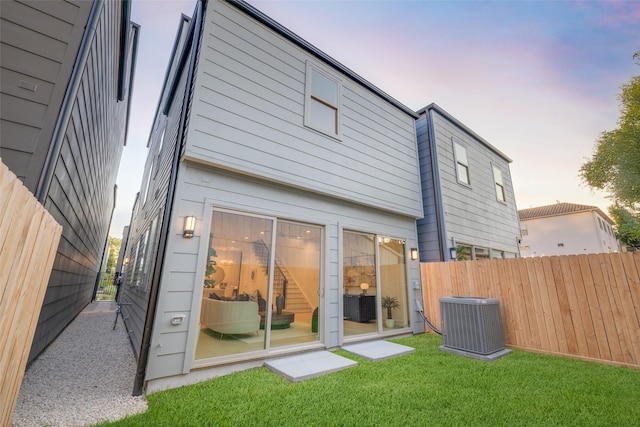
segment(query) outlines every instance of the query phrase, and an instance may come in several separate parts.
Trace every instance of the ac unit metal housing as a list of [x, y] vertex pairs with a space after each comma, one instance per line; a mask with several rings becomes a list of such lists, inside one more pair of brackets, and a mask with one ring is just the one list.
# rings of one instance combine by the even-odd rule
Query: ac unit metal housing
[[483, 360], [493, 360], [511, 352], [511, 350], [505, 349], [503, 327], [498, 300], [494, 298], [462, 297], [440, 297], [441, 321], [443, 340], [443, 344], [440, 348], [446, 351]]

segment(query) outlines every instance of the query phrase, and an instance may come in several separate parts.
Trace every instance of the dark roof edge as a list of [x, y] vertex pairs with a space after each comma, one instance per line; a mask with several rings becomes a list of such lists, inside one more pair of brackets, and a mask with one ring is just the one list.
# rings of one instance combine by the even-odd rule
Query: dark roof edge
[[294, 33], [251, 5], [242, 0], [225, 0], [231, 5], [242, 11], [287, 39], [299, 47], [313, 55], [338, 71], [344, 74], [362, 86], [402, 111], [416, 119], [420, 116], [415, 112], [350, 69], [334, 59]]
[[157, 121], [158, 115], [162, 108], [164, 96], [168, 89], [168, 81], [172, 70], [171, 66], [175, 57], [178, 52], [177, 51], [181, 39], [181, 35], [183, 31], [183, 27], [185, 23], [190, 23], [191, 18], [183, 13], [181, 13], [177, 30], [170, 56], [169, 57], [161, 91], [159, 95], [158, 101], [149, 133], [146, 147], [150, 146], [153, 131]]
[[437, 112], [446, 118], [471, 136], [475, 138], [496, 154], [501, 157], [509, 163], [513, 163], [513, 160], [505, 154], [476, 133], [469, 128], [453, 116], [447, 112], [435, 103], [432, 103], [418, 111], [418, 114], [422, 114], [429, 110], [433, 110]]

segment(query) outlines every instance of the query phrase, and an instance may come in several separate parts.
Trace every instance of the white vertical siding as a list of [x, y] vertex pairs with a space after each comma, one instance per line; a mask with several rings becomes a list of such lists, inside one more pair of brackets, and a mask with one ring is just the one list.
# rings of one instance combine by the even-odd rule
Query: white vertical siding
[[197, 161], [355, 202], [417, 218], [422, 216], [422, 210], [414, 118], [336, 71], [335, 76], [342, 80], [342, 139], [338, 141], [304, 126], [305, 66], [307, 59], [323, 65], [308, 53], [224, 2], [209, 2], [196, 81], [196, 86], [185, 157]]

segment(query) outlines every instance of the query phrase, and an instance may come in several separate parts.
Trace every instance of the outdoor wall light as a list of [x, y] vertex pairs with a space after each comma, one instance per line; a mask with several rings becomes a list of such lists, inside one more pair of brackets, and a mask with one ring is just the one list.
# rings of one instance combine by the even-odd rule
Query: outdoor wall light
[[183, 237], [186, 238], [192, 238], [194, 234], [195, 227], [195, 223], [196, 219], [195, 216], [186, 216], [184, 220], [183, 231]]
[[360, 288], [362, 291], [363, 296], [365, 294], [369, 288], [369, 284], [365, 282], [364, 282], [360, 284]]
[[414, 261], [418, 259], [418, 249], [416, 248], [411, 248], [410, 253], [411, 260], [415, 260]]
[[449, 249], [450, 251], [450, 259], [452, 260], [456, 260], [457, 258], [456, 248], [454, 247], [453, 247]]

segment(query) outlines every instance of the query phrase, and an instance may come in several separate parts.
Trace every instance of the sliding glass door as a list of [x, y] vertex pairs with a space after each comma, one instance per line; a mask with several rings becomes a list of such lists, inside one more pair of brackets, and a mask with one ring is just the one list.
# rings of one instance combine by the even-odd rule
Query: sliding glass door
[[367, 233], [344, 231], [343, 238], [343, 332], [345, 337], [358, 335], [379, 333], [384, 331], [408, 327], [409, 323], [407, 294], [406, 247], [404, 240]]
[[279, 220], [273, 218], [214, 209], [212, 216], [205, 275], [203, 282], [200, 318], [200, 330], [195, 359], [202, 359], [250, 352], [267, 350], [272, 347], [298, 344], [319, 340], [319, 295], [321, 251], [321, 227]]

